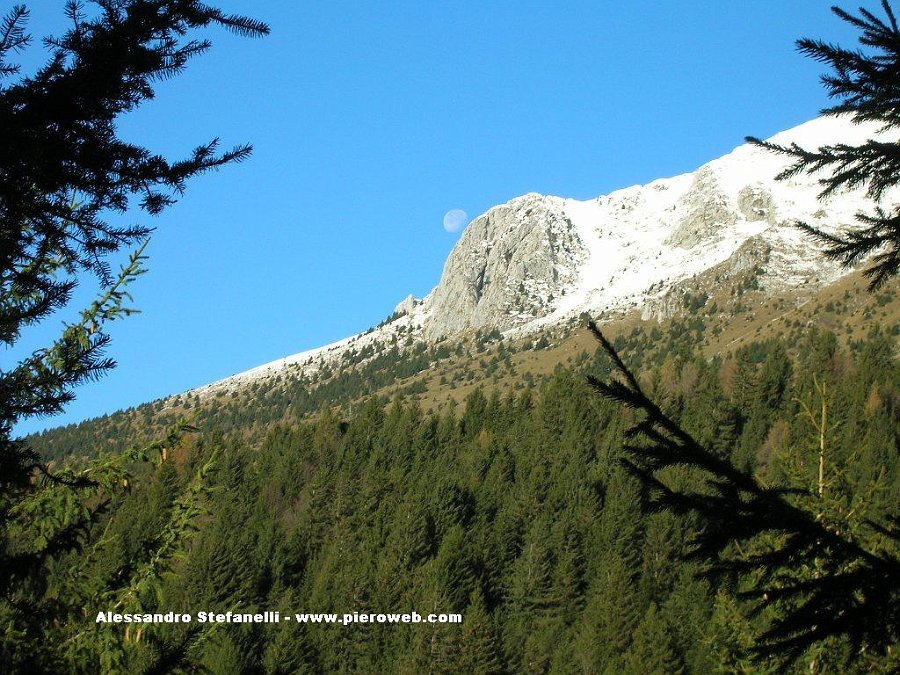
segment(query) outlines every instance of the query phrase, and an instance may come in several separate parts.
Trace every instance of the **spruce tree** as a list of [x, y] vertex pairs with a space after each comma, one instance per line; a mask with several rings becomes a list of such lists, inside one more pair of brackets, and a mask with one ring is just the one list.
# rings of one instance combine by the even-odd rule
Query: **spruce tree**
[[[755, 613], [770, 617], [749, 648], [759, 658], [768, 653], [791, 661], [806, 653], [814, 655], [823, 644], [843, 644], [876, 663], [891, 661], [900, 627], [900, 517], [894, 503], [863, 523], [831, 516], [819, 493], [805, 485], [768, 485], [753, 475], [747, 456], [740, 467], [688, 433], [648, 394], [593, 322], [589, 325], [618, 373], [609, 379], [590, 378], [599, 393], [636, 411], [637, 420], [626, 435], [624, 464], [648, 488], [652, 507], [695, 516], [701, 526], [690, 555], [704, 562], [713, 581], [737, 577], [746, 583], [739, 596], [752, 603]], [[850, 50], [808, 38], [798, 41], [799, 50], [832, 68], [822, 79], [830, 96], [840, 101], [822, 112], [828, 115], [851, 115], [853, 122], [877, 122], [885, 133], [900, 127], [900, 30], [889, 2], [882, 0], [883, 19], [863, 8], [856, 16], [834, 7], [833, 13], [859, 30], [861, 50]], [[796, 159], [779, 177], [785, 179], [802, 172], [820, 172], [823, 197], [843, 188], [864, 187], [875, 202], [900, 182], [900, 143], [887, 136], [855, 146], [837, 143], [812, 150], [795, 145], [783, 146], [749, 138], [751, 142]], [[839, 233], [826, 232], [802, 222], [797, 225], [824, 244], [824, 255], [848, 266], [874, 253], [866, 273], [873, 291], [900, 273], [900, 207], [886, 208], [876, 203], [872, 213], [858, 215], [859, 227]], [[800, 353], [805, 372], [814, 373], [833, 367], [827, 351]], [[763, 385], [778, 391], [787, 374], [782, 364], [772, 362]], [[698, 481], [693, 486], [675, 485], [670, 479], [673, 467], [687, 467]], [[816, 345], [825, 346], [815, 335]]]
[[[637, 421], [626, 435], [624, 466], [648, 488], [651, 509], [666, 509], [698, 518], [701, 528], [692, 543], [689, 555], [708, 563], [707, 574], [715, 583], [733, 575], [753, 581], [752, 587], [741, 593], [759, 611], [776, 601], [782, 610], [756, 639], [755, 654], [777, 653], [792, 661], [816, 644], [837, 637], [848, 640], [858, 653], [889, 655], [900, 626], [900, 538], [896, 529], [897, 511], [888, 512], [880, 522], [851, 523], [848, 519], [826, 517], [821, 497], [806, 486], [768, 485], [700, 444], [650, 398], [593, 322], [589, 325], [615, 366], [619, 376], [606, 381], [588, 377], [599, 393], [639, 412]], [[688, 483], [671, 481], [673, 467], [687, 468], [695, 478]]]
[[708, 646], [710, 672], [732, 675], [772, 675], [778, 670], [771, 663], [758, 658], [753, 658], [752, 653], [758, 629], [751, 625], [747, 617], [738, 609], [736, 600], [730, 595], [722, 591], [716, 597], [712, 616], [704, 631], [704, 640]]
[[629, 647], [634, 630], [641, 616], [639, 593], [634, 580], [634, 569], [616, 551], [603, 551], [599, 557], [598, 574], [586, 592], [587, 604], [579, 619], [571, 661], [578, 666], [580, 672], [590, 673], [611, 671], [619, 659]]
[[465, 611], [465, 619], [460, 632], [456, 667], [458, 672], [476, 675], [490, 675], [502, 672], [496, 635], [495, 621], [487, 611], [481, 592], [477, 589], [470, 594], [469, 601]]
[[[229, 15], [196, 1], [134, 0], [126, 1], [98, 0], [96, 16], [87, 16], [78, 2], [67, 2], [66, 11], [73, 26], [61, 37], [44, 40], [51, 51], [50, 61], [34, 74], [10, 83], [0, 80], [0, 127], [5, 135], [0, 154], [0, 341], [8, 347], [18, 343], [26, 329], [48, 319], [56, 310], [67, 305], [82, 273], [93, 274], [101, 284], [100, 297], [52, 344], [24, 359], [11, 369], [0, 371], [0, 469], [4, 488], [25, 482], [36, 459], [33, 453], [12, 438], [12, 427], [23, 418], [58, 413], [73, 397], [74, 387], [97, 377], [115, 364], [102, 353], [109, 340], [104, 324], [129, 312], [126, 286], [141, 270], [143, 245], [152, 230], [147, 226], [112, 225], [110, 214], [125, 213], [133, 204], [155, 216], [176, 200], [193, 176], [247, 158], [251, 149], [245, 144], [220, 153], [218, 140], [206, 141], [183, 160], [169, 161], [145, 147], [121, 139], [117, 133], [117, 120], [153, 97], [156, 82], [179, 74], [193, 57], [210, 49], [210, 41], [189, 39], [186, 33], [215, 24], [249, 36], [266, 34], [268, 27], [252, 19]], [[26, 31], [27, 7], [18, 4], [7, 14], [0, 29], [0, 79], [18, 75], [19, 67], [10, 59], [31, 41]], [[131, 246], [137, 250], [133, 260], [118, 274], [111, 272], [109, 256]]]
[[[857, 214], [859, 227], [840, 233], [831, 233], [802, 222], [797, 225], [825, 245], [825, 255], [848, 266], [874, 253], [870, 266], [865, 272], [870, 280], [870, 290], [875, 290], [900, 272], [900, 206], [884, 207], [877, 203], [888, 190], [900, 184], [900, 141], [889, 138], [871, 139], [857, 146], [841, 143], [824, 145], [816, 149], [803, 148], [796, 143], [784, 146], [749, 137], [748, 141], [796, 160], [777, 177], [786, 179], [801, 173], [821, 173], [822, 198], [845, 188], [865, 188], [869, 197], [876, 201], [873, 212]], [[876, 122], [884, 132], [896, 131], [900, 124], [900, 29], [889, 1], [882, 0], [883, 18], [862, 7], [856, 16], [834, 6], [832, 12], [860, 31], [859, 42], [862, 49], [852, 50], [814, 39], [804, 38], [796, 41], [799, 52], [828, 66], [832, 70], [820, 78], [830, 97], [840, 102], [821, 111], [826, 115], [850, 115], [855, 123]]]
[[[14, 670], [26, 664], [49, 671], [94, 670], [101, 650], [106, 668], [121, 667], [114, 632], [107, 631], [94, 643], [68, 641], [67, 651], [43, 648], [45, 627], [58, 636], [68, 627], [67, 620], [100, 600], [80, 604], [77, 597], [52, 598], [43, 593], [49, 572], [64, 553], [85, 547], [101, 514], [116, 505], [116, 495], [130, 484], [130, 462], [152, 456], [145, 450], [99, 461], [81, 470], [51, 470], [27, 444], [15, 437], [14, 426], [30, 417], [56, 414], [73, 399], [75, 388], [106, 373], [115, 363], [103, 354], [109, 342], [107, 323], [132, 313], [128, 285], [145, 270], [143, 253], [151, 228], [145, 225], [119, 226], [113, 222], [134, 207], [154, 217], [177, 200], [192, 177], [247, 157], [251, 147], [243, 145], [221, 152], [217, 140], [207, 141], [181, 160], [168, 160], [144, 146], [119, 138], [118, 119], [153, 98], [156, 84], [183, 71], [191, 58], [208, 50], [212, 43], [194, 34], [216, 25], [248, 37], [267, 34], [266, 24], [245, 17], [229, 15], [196, 0], [97, 0], [89, 13], [75, 0], [65, 3], [70, 27], [62, 36], [43, 40], [50, 53], [48, 61], [33, 74], [21, 75], [13, 57], [32, 41], [27, 31], [28, 9], [16, 4], [0, 22], [0, 219], [0, 343], [5, 348], [20, 346], [24, 335], [68, 305], [78, 282], [93, 276], [99, 285], [97, 298], [49, 344], [0, 371], [0, 619], [7, 630], [1, 646], [5, 664]], [[117, 586], [103, 590], [112, 603], [139, 609], [150, 582], [183, 541], [205, 486], [201, 475], [177, 500], [168, 521], [140, 560], [131, 560]], [[158, 662], [175, 666], [187, 643], [183, 641]], [[110, 258], [129, 249], [132, 255], [117, 273], [111, 269]], [[82, 572], [80, 559], [71, 572], [76, 578]], [[162, 464], [168, 445], [158, 445]]]
[[647, 675], [681, 675], [684, 671], [683, 659], [676, 649], [671, 627], [668, 624], [655, 603], [651, 603], [634, 633], [632, 644], [622, 659], [623, 673], [641, 673]]

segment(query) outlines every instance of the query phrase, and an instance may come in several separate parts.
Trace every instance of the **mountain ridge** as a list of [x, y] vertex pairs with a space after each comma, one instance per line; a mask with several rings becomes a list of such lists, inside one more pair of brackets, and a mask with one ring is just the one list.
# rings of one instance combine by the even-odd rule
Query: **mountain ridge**
[[[759, 270], [759, 284], [773, 292], [811, 284], [825, 287], [849, 271], [822, 258], [818, 244], [790, 224], [801, 219], [829, 232], [852, 221], [855, 214], [873, 206], [862, 190], [847, 191], [821, 200], [818, 177], [806, 175], [774, 180], [790, 163], [785, 157], [746, 143], [688, 173], [623, 188], [587, 201], [530, 192], [491, 208], [470, 222], [446, 260], [438, 285], [421, 300], [409, 295], [397, 305], [392, 316], [377, 327], [324, 346], [278, 359], [190, 391], [201, 395], [224, 387], [229, 388], [277, 374], [288, 368], [308, 376], [339, 361], [347, 349], [366, 350], [377, 344], [434, 343], [471, 332], [497, 330], [506, 335], [523, 336], [569, 320], [581, 314], [607, 315], [635, 310], [665, 315], [666, 298], [679, 284], [731, 261], [730, 267]], [[770, 137], [770, 142], [812, 148], [836, 141], [855, 145], [880, 134], [876, 124], [856, 124], [846, 117], [820, 117]]]

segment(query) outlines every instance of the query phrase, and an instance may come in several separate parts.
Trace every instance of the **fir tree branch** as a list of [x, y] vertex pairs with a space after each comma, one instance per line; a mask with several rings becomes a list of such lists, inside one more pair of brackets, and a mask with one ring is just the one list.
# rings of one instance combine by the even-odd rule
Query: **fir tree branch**
[[[614, 373], [625, 381], [587, 379], [601, 395], [642, 413], [643, 417], [628, 429], [625, 437], [642, 441], [624, 444], [623, 465], [648, 488], [651, 508], [696, 515], [703, 526], [693, 542], [691, 557], [707, 563], [706, 574], [714, 581], [734, 572], [758, 578], [755, 588], [741, 596], [757, 600], [756, 613], [776, 598], [788, 603], [789, 609], [760, 636], [755, 651], [759, 657], [771, 651], [795, 659], [808, 647], [832, 635], [845, 635], [858, 648], [868, 647], [882, 648], [891, 643], [900, 620], [900, 561], [890, 552], [866, 549], [860, 543], [827, 526], [816, 515], [787, 501], [788, 494], [806, 496], [806, 491], [763, 487], [751, 474], [742, 472], [698, 443], [644, 394], [635, 377], [593, 321], [588, 326], [614, 365]], [[665, 480], [665, 469], [680, 465], [695, 471], [705, 489], [696, 491], [674, 488]], [[824, 552], [828, 551], [829, 572], [809, 581], [794, 577], [794, 570]], [[735, 556], [731, 551], [734, 543], [751, 542], [775, 535], [779, 544], [755, 554]], [[883, 622], [872, 622], [874, 616], [883, 617]]]

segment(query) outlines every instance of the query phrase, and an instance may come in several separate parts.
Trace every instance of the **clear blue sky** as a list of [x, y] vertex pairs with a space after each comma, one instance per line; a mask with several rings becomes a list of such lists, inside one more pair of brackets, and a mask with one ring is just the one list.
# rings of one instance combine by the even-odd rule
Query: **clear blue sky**
[[[721, 2], [712, 0], [543, 2], [316, 2], [210, 0], [227, 11], [247, 14], [270, 23], [272, 35], [259, 41], [213, 32], [214, 49], [193, 61], [183, 75], [159, 86], [157, 99], [121, 122], [121, 133], [175, 159], [216, 135], [228, 146], [249, 141], [255, 148], [250, 160], [193, 181], [181, 202], [150, 222], [158, 228], [150, 247], [150, 271], [132, 289], [141, 314], [111, 326], [117, 369], [97, 383], [86, 385], [64, 415], [20, 424], [20, 433], [75, 421], [192, 388], [272, 360], [362, 331], [383, 319], [406, 294], [425, 295], [438, 281], [444, 261], [458, 235], [443, 230], [444, 212], [461, 208], [472, 218], [494, 205], [530, 191], [587, 199], [636, 183], [689, 171], [737, 146], [747, 134], [767, 136], [812, 118], [827, 102], [818, 79], [822, 67], [796, 53], [792, 41], [804, 35], [850, 44], [856, 37], [820, 0]], [[62, 0], [30, 2], [34, 36], [63, 31]], [[38, 42], [22, 62], [36, 64], [42, 52]], [[35, 347], [47, 332], [27, 336]], [[129, 219], [147, 223], [147, 217], [137, 212]]]

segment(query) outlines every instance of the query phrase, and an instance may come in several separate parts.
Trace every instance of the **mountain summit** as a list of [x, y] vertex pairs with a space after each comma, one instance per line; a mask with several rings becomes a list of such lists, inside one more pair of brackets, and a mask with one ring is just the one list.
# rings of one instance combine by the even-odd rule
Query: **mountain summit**
[[[754, 269], [761, 287], [774, 292], [810, 284], [821, 286], [833, 282], [846, 271], [822, 258], [820, 246], [792, 224], [800, 220], [827, 231], [852, 223], [857, 212], [871, 210], [872, 204], [861, 189], [819, 198], [822, 187], [815, 176], [801, 175], [780, 182], [774, 178], [787, 167], [788, 159], [747, 143], [689, 173], [623, 189], [586, 201], [529, 193], [492, 208], [469, 223], [446, 262], [438, 285], [423, 300], [409, 296], [397, 306], [391, 320], [368, 332], [262, 366], [208, 386], [213, 387], [277, 372], [291, 364], [308, 373], [339, 357], [347, 348], [361, 349], [403, 336], [405, 341], [434, 341], [477, 330], [524, 334], [573, 319], [585, 311], [593, 316], [639, 309], [646, 315], [663, 312], [668, 294], [681, 283], [716, 270]], [[811, 149], [834, 143], [858, 144], [879, 135], [876, 124], [856, 125], [847, 117], [820, 117], [768, 139], [783, 146], [793, 143]]]
[[[757, 146], [744, 145], [690, 173], [620, 190], [588, 201], [529, 194], [487, 211], [469, 225], [447, 260], [440, 282], [423, 304], [426, 337], [433, 340], [469, 329], [528, 329], [558, 322], [573, 315], [639, 307], [665, 294], [672, 286], [752, 248], [765, 268], [765, 283], [778, 288], [809, 282], [827, 283], [842, 273], [838, 266], [824, 263], [818, 246], [791, 224], [799, 219], [826, 230], [852, 222], [855, 213], [872, 207], [861, 190], [819, 199], [821, 188], [815, 176], [799, 176], [781, 182], [774, 179], [787, 165], [785, 159]], [[834, 142], [858, 144], [877, 134], [875, 125], [855, 125], [847, 118], [819, 118], [772, 137], [773, 142], [811, 148]]]

